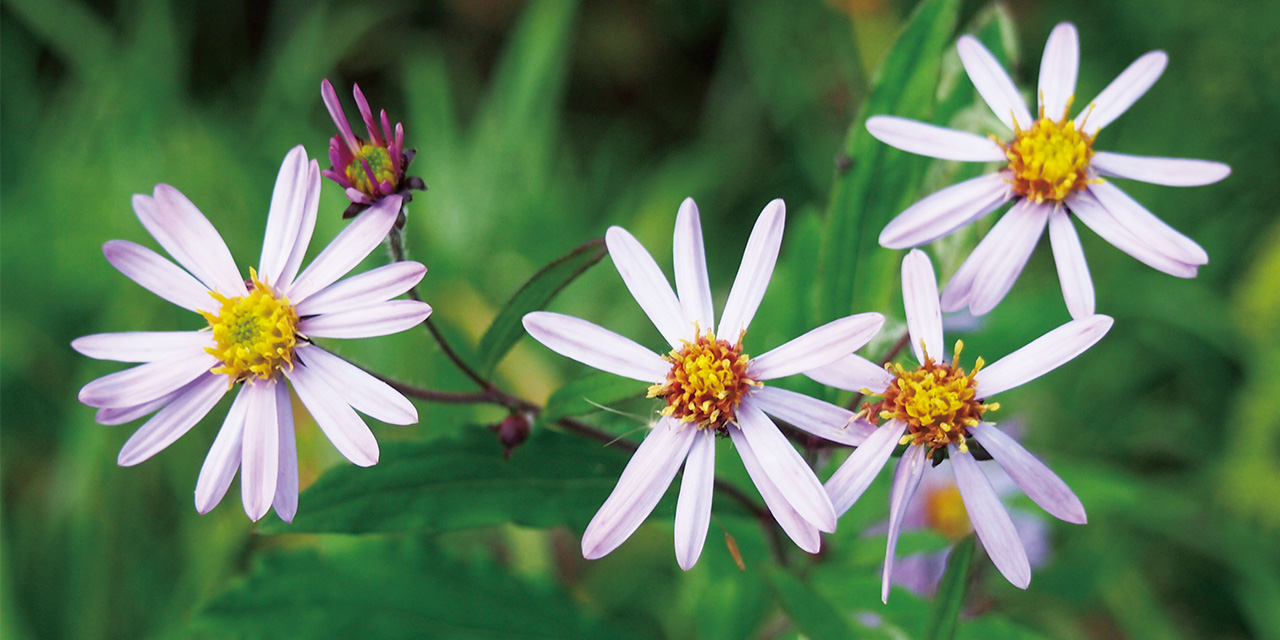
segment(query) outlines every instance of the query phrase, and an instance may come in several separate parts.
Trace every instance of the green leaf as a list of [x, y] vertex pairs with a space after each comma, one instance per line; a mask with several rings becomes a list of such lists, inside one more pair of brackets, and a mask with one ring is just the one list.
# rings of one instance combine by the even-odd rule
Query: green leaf
[[808, 585], [786, 571], [778, 569], [772, 569], [767, 572], [767, 577], [783, 609], [794, 624], [807, 636], [816, 640], [841, 640], [860, 636], [850, 623], [848, 614], [839, 610], [836, 606]]
[[580, 246], [572, 252], [554, 261], [539, 271], [515, 293], [491, 324], [479, 343], [478, 357], [482, 374], [487, 376], [524, 334], [521, 320], [525, 314], [542, 309], [567, 285], [602, 259], [607, 252], [601, 240], [597, 239]]
[[965, 595], [975, 548], [975, 538], [971, 535], [955, 545], [948, 559], [946, 570], [939, 585], [933, 608], [931, 620], [924, 636], [925, 640], [950, 640], [955, 637], [958, 622]]
[[622, 401], [644, 396], [647, 390], [643, 383], [607, 373], [593, 373], [563, 386], [550, 397], [539, 417], [539, 423], [549, 424], [562, 418], [577, 416], [600, 410], [600, 406], [606, 406]]

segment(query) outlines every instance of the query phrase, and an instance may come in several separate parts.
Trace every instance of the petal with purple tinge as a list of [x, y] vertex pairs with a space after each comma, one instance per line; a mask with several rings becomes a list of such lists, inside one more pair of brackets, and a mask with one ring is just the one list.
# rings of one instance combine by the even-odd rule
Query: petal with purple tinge
[[804, 372], [806, 376], [820, 383], [837, 388], [857, 392], [866, 389], [875, 392], [884, 391], [895, 378], [885, 368], [855, 354], [846, 355], [827, 365]]
[[652, 257], [630, 233], [620, 227], [614, 226], [606, 231], [606, 245], [617, 269], [628, 289], [647, 316], [671, 346], [677, 349], [693, 335], [693, 327], [685, 322], [680, 303], [666, 278]]
[[533, 312], [524, 316], [523, 324], [529, 334], [544, 345], [560, 354], [592, 367], [614, 374], [650, 383], [654, 383], [664, 379], [671, 368], [671, 364], [658, 355], [629, 339], [582, 319], [551, 312]]
[[842, 515], [856, 502], [879, 473], [897, 445], [907, 425], [897, 420], [893, 420], [878, 427], [854, 452], [828, 480], [824, 486], [838, 515]]
[[135, 195], [133, 201], [136, 214], [146, 228], [175, 260], [209, 288], [229, 296], [244, 296], [247, 292], [243, 280], [223, 239], [206, 217], [178, 190], [166, 184], [158, 184], [154, 190], [154, 197]]
[[144, 364], [99, 378], [85, 385], [79, 393], [79, 400], [86, 405], [98, 408], [111, 407], [118, 408], [131, 407], [149, 402], [177, 390], [218, 364], [217, 358], [204, 353], [195, 353]]
[[1063, 207], [1057, 206], [1050, 217], [1049, 226], [1051, 244], [1065, 303], [1073, 319], [1083, 319], [1095, 314], [1095, 297], [1093, 285], [1081, 243], [1068, 214]]
[[884, 317], [877, 313], [863, 313], [842, 318], [823, 325], [753, 359], [749, 368], [750, 375], [759, 380], [768, 380], [792, 375], [820, 367], [860, 348], [873, 338], [883, 324]]
[[182, 394], [176, 397], [137, 430], [124, 445], [119, 453], [117, 463], [121, 466], [132, 466], [150, 458], [177, 440], [208, 414], [228, 390], [225, 378], [217, 374], [207, 373], [183, 389]]
[[382, 336], [402, 331], [416, 326], [424, 321], [432, 311], [430, 305], [414, 300], [395, 300], [366, 305], [361, 308], [316, 316], [304, 319], [298, 325], [299, 332], [310, 337], [335, 338], [362, 338]]
[[328, 79], [323, 79], [322, 84], [322, 100], [325, 105], [343, 140], [352, 154], [358, 153], [360, 147], [349, 124], [336, 93]]
[[109, 263], [128, 278], [163, 299], [188, 310], [215, 310], [221, 305], [210, 294], [209, 289], [190, 274], [150, 249], [125, 240], [113, 240], [103, 244], [103, 253]]
[[275, 384], [277, 419], [279, 429], [279, 460], [275, 494], [271, 504], [279, 518], [287, 523], [291, 523], [297, 511], [299, 487], [299, 477], [295, 430], [290, 395], [286, 384]]
[[167, 405], [182, 394], [193, 385], [197, 384], [202, 379], [198, 378], [178, 390], [146, 403], [129, 407], [114, 407], [97, 409], [94, 420], [103, 425], [117, 425], [127, 423], [149, 414]]
[[1010, 517], [971, 453], [960, 453], [956, 445], [947, 445], [957, 482], [964, 505], [974, 529], [992, 561], [1004, 576], [1016, 587], [1024, 589], [1028, 586], [1031, 578], [1029, 562]]
[[756, 312], [767, 288], [776, 263], [785, 225], [785, 205], [781, 199], [775, 199], [766, 206], [755, 223], [717, 329], [717, 337], [734, 344], [748, 327]]
[[366, 467], [377, 463], [379, 456], [378, 443], [369, 428], [350, 406], [320, 376], [303, 365], [297, 365], [286, 372], [299, 398], [328, 438], [343, 456], [356, 465]]
[[1082, 320], [1074, 320], [1054, 329], [1021, 348], [982, 369], [975, 377], [978, 398], [988, 398], [1037, 378], [1072, 360], [1099, 341], [1111, 328], [1113, 321], [1111, 317], [1104, 315], [1096, 315]]
[[957, 49], [966, 72], [975, 87], [996, 116], [1012, 131], [1018, 126], [1028, 127], [1035, 121], [1013, 82], [993, 55], [973, 36], [965, 35], [960, 37], [957, 43]]
[[300, 317], [311, 316], [350, 310], [389, 300], [409, 290], [423, 278], [427, 270], [423, 264], [410, 261], [402, 261], [386, 265], [337, 282], [309, 297], [295, 308]]
[[[1026, 200], [1020, 200], [996, 226], [1005, 225], [1000, 251], [996, 251], [988, 258], [975, 278], [969, 296], [970, 310], [975, 315], [983, 315], [994, 309], [1010, 290], [1029, 259], [1045, 227], [1053, 207], [1048, 204], [1039, 204]], [[994, 227], [990, 235], [996, 235]]]
[[210, 331], [191, 331], [189, 332], [129, 332], [88, 335], [72, 341], [71, 346], [81, 354], [95, 359], [142, 363], [170, 359], [195, 353], [202, 353], [204, 348], [214, 346]]
[[1122, 224], [1093, 197], [1086, 192], [1081, 192], [1068, 197], [1066, 203], [1072, 213], [1099, 236], [1117, 248], [1153, 268], [1170, 275], [1183, 278], [1194, 278], [1197, 274], [1198, 266], [1178, 261], [1159, 251], [1131, 232]]
[[686, 198], [682, 203], [678, 213], [673, 238], [673, 254], [676, 288], [686, 323], [696, 323], [700, 332], [714, 331], [714, 313], [706, 263], [704, 242], [697, 205], [692, 198]]
[[245, 426], [242, 438], [241, 465], [241, 478], [242, 500], [246, 514], [254, 521], [260, 520], [270, 508], [275, 495], [279, 461], [279, 430], [275, 386], [281, 383], [275, 380], [256, 380], [245, 384], [241, 394], [246, 395]]
[[1108, 182], [1089, 184], [1088, 190], [1121, 224], [1151, 247], [1177, 261], [1193, 265], [1208, 264], [1209, 257], [1202, 247], [1158, 218], [1119, 188]]
[[713, 495], [715, 463], [715, 436], [710, 430], [699, 430], [694, 436], [684, 467], [674, 522], [676, 558], [680, 567], [687, 571], [695, 565], [704, 546], [709, 527]]
[[327, 384], [340, 394], [345, 401], [358, 411], [389, 424], [405, 425], [417, 422], [418, 416], [416, 409], [410, 401], [386, 383], [343, 359], [315, 345], [298, 347], [295, 352], [302, 364], [325, 380]]
[[924, 447], [913, 444], [906, 451], [896, 467], [890, 497], [890, 517], [885, 560], [882, 578], [882, 601], [887, 604], [890, 588], [896, 547], [906, 511], [924, 473], [927, 461]]
[[269, 209], [258, 273], [260, 279], [275, 285], [280, 285], [280, 276], [293, 251], [301, 225], [308, 191], [308, 160], [304, 146], [298, 145], [289, 151], [281, 164], [275, 184]]
[[989, 423], [981, 423], [969, 430], [1026, 495], [1052, 515], [1064, 521], [1075, 524], [1085, 524], [1087, 520], [1085, 510], [1079, 499], [1065, 483], [1045, 465], [1012, 438]]
[[1065, 116], [1071, 97], [1074, 93], [1078, 73], [1079, 53], [1079, 45], [1077, 29], [1071, 23], [1063, 22], [1056, 26], [1047, 40], [1040, 67], [1039, 86], [1039, 95], [1044, 115], [1055, 120]]
[[931, 261], [923, 251], [913, 250], [902, 261], [902, 291], [909, 338], [913, 352], [918, 362], [924, 363], [926, 352], [933, 358], [940, 360], [944, 357], [945, 346], [937, 282]]
[[1097, 151], [1089, 162], [1090, 167], [1102, 175], [1138, 180], [1144, 182], [1168, 186], [1201, 186], [1215, 183], [1228, 177], [1232, 171], [1228, 165], [1209, 160], [1139, 156], [1111, 152]]
[[1150, 89], [1164, 71], [1168, 61], [1167, 55], [1162, 51], [1152, 51], [1140, 57], [1111, 82], [1096, 98], [1085, 107], [1075, 119], [1081, 130], [1093, 135], [1108, 125], [1121, 115]]
[[784, 497], [764, 470], [746, 437], [739, 428], [729, 425], [728, 430], [747, 472], [764, 500], [766, 506], [775, 520], [787, 535], [803, 550], [812, 554], [818, 553], [821, 547], [821, 539], [819, 530], [799, 514]]
[[938, 191], [918, 201], [898, 215], [884, 227], [878, 239], [880, 246], [892, 249], [903, 249], [927, 244], [947, 235], [997, 209], [1011, 197], [1010, 185], [999, 172], [971, 179]]
[[947, 160], [977, 162], [993, 162], [1006, 160], [1006, 152], [991, 139], [970, 133], [937, 126], [909, 119], [892, 116], [874, 116], [867, 120], [866, 127], [873, 137], [893, 147], [916, 154]]
[[202, 514], [207, 513], [219, 503], [229, 487], [239, 466], [241, 453], [241, 445], [246, 413], [247, 403], [242, 389], [232, 404], [201, 468], [195, 491], [195, 505], [198, 512]]
[[822, 531], [829, 532], [834, 531], [837, 517], [830, 500], [822, 485], [803, 458], [774, 424], [748, 397], [739, 404], [737, 412], [738, 425], [750, 444], [763, 470], [791, 506], [806, 520]]
[[350, 224], [325, 248], [283, 293], [288, 296], [294, 305], [299, 305], [311, 295], [329, 286], [356, 266], [378, 246], [391, 230], [400, 211], [401, 197], [393, 195], [384, 198], [361, 214]]
[[277, 280], [278, 290], [286, 290], [291, 288], [307, 251], [314, 229], [318, 211], [320, 192], [320, 173], [317, 160], [311, 160], [307, 166], [306, 182], [307, 186], [305, 199], [301, 205], [300, 219], [296, 221], [298, 228], [292, 248]]
[[752, 404], [767, 414], [788, 423], [796, 428], [825, 439], [851, 446], [859, 446], [875, 430], [874, 426], [864, 420], [856, 419], [854, 413], [838, 406], [789, 390], [768, 386], [755, 390], [750, 396]]

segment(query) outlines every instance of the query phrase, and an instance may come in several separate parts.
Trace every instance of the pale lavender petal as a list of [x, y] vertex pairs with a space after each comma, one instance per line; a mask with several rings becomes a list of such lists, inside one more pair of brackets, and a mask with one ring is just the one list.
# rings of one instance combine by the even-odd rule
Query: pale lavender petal
[[118, 408], [131, 407], [149, 402], [177, 390], [218, 364], [218, 359], [205, 353], [196, 352], [179, 357], [147, 363], [99, 378], [85, 385], [79, 393], [79, 400], [89, 406], [99, 408], [111, 407]]
[[692, 198], [685, 198], [678, 212], [673, 239], [673, 255], [676, 289], [687, 325], [695, 323], [701, 332], [714, 331], [714, 314], [710, 284], [708, 278], [704, 244], [698, 209]]
[[358, 415], [323, 378], [303, 365], [297, 365], [286, 372], [299, 398], [328, 438], [343, 456], [356, 465], [364, 467], [375, 465], [379, 457], [378, 443], [369, 428]]
[[918, 362], [925, 363], [926, 351], [933, 359], [942, 360], [945, 348], [937, 281], [932, 264], [927, 255], [920, 250], [912, 250], [902, 261], [902, 291], [909, 338], [913, 352]]
[[1102, 175], [1138, 180], [1144, 182], [1168, 186], [1201, 186], [1216, 183], [1230, 175], [1231, 169], [1228, 165], [1213, 161], [1193, 159], [1139, 156], [1111, 152], [1097, 151], [1090, 161], [1090, 167]]
[[734, 282], [722, 313], [716, 336], [733, 344], [745, 332], [759, 307], [773, 273], [781, 243], [785, 222], [785, 205], [781, 199], [775, 199], [766, 206], [755, 223]]
[[693, 435], [693, 441], [686, 460], [682, 477], [674, 522], [676, 558], [680, 567], [687, 571], [695, 565], [704, 546], [709, 527], [713, 497], [715, 462], [715, 436], [710, 430], [701, 430]]
[[418, 416], [416, 409], [410, 401], [387, 384], [352, 364], [315, 345], [296, 348], [295, 352], [302, 364], [322, 378], [353, 408], [374, 418], [390, 424], [405, 425], [417, 422]]
[[272, 379], [266, 381], [256, 380], [245, 384], [241, 394], [247, 396], [244, 434], [242, 440], [241, 488], [243, 505], [246, 513], [253, 521], [259, 520], [270, 508], [275, 495], [279, 464], [279, 429], [275, 386], [282, 383]]
[[1106, 241], [1126, 253], [1151, 267], [1168, 274], [1183, 278], [1194, 278], [1197, 274], [1198, 266], [1178, 261], [1157, 250], [1130, 231], [1088, 193], [1078, 193], [1068, 197], [1066, 204], [1074, 215]]
[[896, 546], [903, 522], [903, 517], [920, 482], [927, 464], [924, 447], [912, 444], [903, 455], [896, 467], [891, 491], [890, 506], [890, 515], [886, 554], [882, 578], [882, 602], [887, 603], [890, 589]]
[[681, 348], [684, 339], [689, 339], [693, 334], [693, 325], [685, 322], [680, 303], [667, 280], [647, 250], [628, 231], [614, 225], [606, 231], [606, 244], [616, 268], [633, 297], [666, 340], [674, 348]]
[[144, 226], [171, 256], [209, 288], [229, 296], [241, 296], [247, 293], [243, 280], [223, 239], [206, 217], [178, 190], [165, 184], [155, 186], [153, 198], [135, 194], [133, 201], [136, 214]]
[[391, 301], [369, 304], [361, 308], [316, 316], [303, 319], [298, 325], [298, 329], [301, 333], [310, 337], [333, 338], [364, 338], [388, 335], [414, 327], [423, 322], [431, 314], [432, 308], [425, 303], [414, 300], [395, 300]]
[[948, 160], [976, 162], [1006, 161], [1007, 157], [1005, 151], [991, 139], [970, 133], [937, 126], [913, 120], [892, 116], [873, 116], [866, 121], [867, 131], [878, 140], [899, 149], [921, 155]]
[[1084, 507], [1069, 487], [1045, 465], [1008, 435], [987, 422], [969, 428], [971, 433], [991, 455], [1026, 495], [1052, 515], [1064, 521], [1075, 524], [1085, 524], [1087, 519]]
[[95, 421], [104, 425], [115, 425], [124, 424], [149, 414], [167, 405], [186, 391], [194, 384], [198, 384], [200, 377], [178, 390], [146, 403], [129, 407], [111, 407], [98, 409], [95, 414]]
[[330, 285], [357, 265], [382, 242], [393, 226], [400, 209], [401, 197], [395, 195], [384, 198], [361, 214], [340, 233], [312, 262], [298, 277], [285, 293], [294, 305], [300, 304], [313, 294]]
[[189, 332], [128, 332], [88, 335], [72, 341], [71, 346], [81, 354], [95, 359], [142, 363], [170, 359], [203, 351], [204, 347], [214, 347], [214, 342], [209, 331], [193, 331]]
[[1054, 329], [1021, 348], [982, 369], [975, 378], [978, 398], [988, 398], [1037, 378], [1072, 360], [1099, 341], [1113, 325], [1113, 319], [1105, 315], [1097, 315], [1081, 320], [1074, 320]]
[[650, 383], [654, 383], [664, 379], [671, 368], [671, 364], [658, 355], [627, 338], [579, 318], [551, 312], [534, 312], [524, 316], [523, 325], [531, 336], [553, 351], [587, 365], [610, 373]]
[[1108, 182], [1089, 184], [1088, 190], [1113, 216], [1133, 234], [1140, 238], [1147, 244], [1176, 261], [1194, 265], [1208, 264], [1209, 259], [1207, 253], [1199, 245], [1158, 218], [1116, 186]]
[[884, 391], [895, 377], [887, 372], [885, 368], [855, 354], [851, 354], [842, 357], [831, 363], [805, 372], [805, 375], [816, 381], [826, 385], [841, 389], [858, 392], [864, 389], [875, 391]]
[[283, 291], [291, 288], [307, 251], [313, 234], [317, 216], [321, 186], [320, 172], [317, 161], [312, 159], [307, 166], [305, 199], [301, 206], [300, 219], [296, 221], [298, 228], [292, 248], [277, 280], [278, 290]]
[[278, 517], [286, 523], [291, 523], [297, 511], [299, 487], [299, 477], [295, 430], [291, 400], [287, 384], [275, 384], [277, 419], [279, 430], [279, 460], [276, 487], [272, 505]]
[[1013, 130], [1020, 126], [1028, 127], [1035, 121], [1013, 82], [992, 54], [973, 36], [965, 35], [960, 37], [957, 43], [957, 49], [967, 74], [982, 97], [998, 118], [1008, 127]]
[[829, 532], [834, 531], [837, 517], [830, 500], [822, 485], [805, 461], [771, 420], [754, 404], [750, 396], [740, 403], [737, 410], [738, 426], [751, 445], [763, 470], [786, 500], [802, 517], [822, 531]]
[[1127, 68], [1114, 80], [1087, 106], [1080, 113], [1075, 119], [1082, 130], [1094, 135], [1121, 115], [1146, 92], [1157, 81], [1167, 65], [1168, 57], [1163, 51], [1152, 51], [1140, 57]]
[[822, 438], [851, 446], [859, 446], [875, 430], [874, 426], [864, 420], [856, 419], [854, 413], [843, 408], [799, 393], [775, 387], [765, 387], [755, 390], [751, 395], [751, 403], [764, 412], [797, 428]]
[[1051, 244], [1066, 305], [1073, 319], [1083, 319], [1095, 314], [1095, 297], [1093, 285], [1081, 243], [1068, 213], [1059, 205], [1050, 216], [1049, 227]]
[[802, 517], [787, 500], [773, 482], [763, 468], [746, 436], [737, 427], [730, 425], [728, 430], [745, 468], [775, 520], [787, 535], [803, 550], [812, 554], [818, 553], [821, 547], [820, 531], [811, 523]]
[[947, 235], [997, 209], [1011, 197], [1012, 192], [1009, 184], [999, 172], [977, 177], [943, 189], [920, 200], [902, 212], [886, 225], [879, 237], [880, 246], [892, 249], [903, 249], [927, 244]]
[[960, 453], [956, 445], [948, 445], [949, 455], [964, 505], [974, 529], [992, 561], [1004, 576], [1015, 586], [1024, 589], [1028, 586], [1031, 578], [1029, 562], [1012, 522], [986, 477], [970, 453]]
[[278, 173], [269, 210], [258, 272], [259, 278], [274, 285], [282, 286], [280, 276], [294, 248], [301, 225], [307, 194], [308, 160], [304, 146], [298, 145], [289, 151], [283, 161]]
[[335, 91], [329, 80], [325, 79], [322, 82], [322, 99], [333, 121], [339, 130], [340, 134], [350, 151], [354, 154], [358, 153], [360, 148], [347, 120]]
[[151, 457], [177, 440], [203, 418], [217, 403], [228, 390], [226, 379], [220, 375], [207, 373], [195, 381], [134, 433], [121, 449], [117, 462], [120, 466], [133, 466]]
[[998, 259], [1004, 250], [1010, 230], [1018, 226], [1017, 222], [1010, 220], [1012, 209], [987, 233], [952, 276], [940, 297], [940, 306], [944, 311], [949, 313], [961, 310], [971, 303], [974, 284], [988, 262]]
[[825, 485], [826, 490], [838, 515], [845, 513], [865, 491], [878, 474], [896, 447], [907, 425], [897, 420], [893, 420], [875, 429], [866, 439], [828, 480]]
[[1077, 30], [1072, 23], [1064, 22], [1056, 26], [1047, 40], [1040, 67], [1039, 86], [1039, 98], [1044, 115], [1054, 120], [1065, 116], [1069, 100], [1074, 93], [1078, 73], [1079, 47]]
[[103, 244], [103, 253], [109, 263], [123, 274], [141, 286], [165, 300], [188, 310], [214, 310], [221, 305], [211, 296], [208, 288], [188, 273], [150, 249], [125, 240], [113, 240]]
[[862, 313], [841, 318], [816, 328], [753, 359], [749, 368], [750, 374], [758, 380], [768, 380], [796, 374], [825, 365], [860, 348], [873, 338], [883, 325], [884, 319], [880, 313]]
[[[975, 315], [984, 315], [993, 309], [1006, 295], [1025, 266], [1045, 228], [1048, 218], [1054, 207], [1046, 203], [1038, 204], [1025, 199], [1018, 202], [996, 226], [1006, 225], [1001, 239], [1001, 249], [988, 258], [975, 278], [969, 296], [970, 311]], [[990, 235], [997, 234], [994, 227]]]
[[201, 468], [195, 491], [195, 505], [198, 512], [202, 514], [207, 513], [219, 503], [229, 487], [240, 464], [241, 446], [247, 407], [246, 397], [243, 388], [234, 400]]
[[693, 444], [697, 429], [663, 417], [646, 437], [625, 468], [615, 488], [584, 531], [581, 543], [584, 559], [597, 559], [613, 551], [636, 530], [662, 498]]
[[409, 290], [423, 278], [427, 270], [423, 264], [411, 261], [399, 261], [338, 281], [309, 297], [295, 308], [299, 315], [304, 317], [357, 309], [368, 305], [387, 301]]

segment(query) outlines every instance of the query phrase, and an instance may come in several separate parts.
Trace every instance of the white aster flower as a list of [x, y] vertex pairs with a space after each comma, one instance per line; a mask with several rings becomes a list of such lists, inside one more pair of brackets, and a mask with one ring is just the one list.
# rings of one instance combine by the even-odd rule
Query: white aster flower
[[608, 554], [628, 538], [656, 506], [683, 463], [684, 470], [675, 517], [675, 549], [679, 565], [687, 570], [696, 563], [704, 544], [710, 520], [714, 476], [715, 435], [729, 435], [738, 451], [745, 467], [779, 526], [803, 549], [814, 554], [820, 547], [819, 531], [834, 531], [837, 516], [819, 480], [766, 413], [808, 432], [836, 442], [857, 446], [873, 427], [846, 410], [792, 391], [766, 386], [762, 382], [822, 366], [864, 345], [881, 328], [883, 317], [875, 313], [856, 314], [828, 323], [753, 359], [743, 353], [742, 339], [763, 297], [775, 265], [783, 233], [785, 207], [781, 199], [769, 203], [757, 219], [719, 323], [715, 325], [698, 210], [692, 199], [686, 199], [679, 210], [674, 235], [675, 293], [648, 251], [626, 230], [612, 226], [605, 235], [609, 252], [628, 289], [673, 350], [664, 357], [622, 336], [578, 318], [547, 312], [526, 314], [523, 325], [533, 337], [556, 352], [602, 370], [651, 384], [649, 395], [667, 400], [663, 415], [634, 454], [614, 490], [585, 530], [582, 540], [583, 556], [592, 560]]
[[947, 160], [1008, 163], [1003, 169], [944, 189], [917, 202], [892, 220], [880, 234], [880, 244], [896, 250], [931, 243], [994, 211], [1011, 198], [1017, 201], [979, 244], [950, 281], [941, 299], [942, 309], [952, 312], [968, 306], [976, 316], [987, 313], [1001, 301], [1026, 263], [1047, 224], [1067, 308], [1075, 320], [1095, 313], [1094, 291], [1080, 241], [1069, 216], [1074, 215], [1105, 240], [1153, 268], [1178, 277], [1192, 278], [1209, 257], [1200, 246], [1159, 219], [1104, 177], [1118, 177], [1171, 186], [1199, 186], [1217, 182], [1231, 173], [1227, 164], [1202, 160], [1137, 156], [1093, 150], [1099, 132], [1122, 114], [1156, 82], [1168, 62], [1164, 51], [1148, 52], [1133, 63], [1071, 120], [1068, 115], [1074, 99], [1079, 53], [1077, 31], [1070, 23], [1060, 23], [1051, 33], [1044, 52], [1039, 77], [1039, 118], [1033, 117], [1014, 84], [989, 51], [975, 37], [963, 35], [956, 45], [966, 71], [981, 96], [1014, 136], [1006, 142], [897, 117], [878, 116], [867, 119], [867, 130], [879, 140], [906, 151]]
[[1036, 378], [1064, 364], [1095, 344], [1111, 327], [1113, 320], [1103, 314], [1068, 322], [986, 368], [980, 357], [967, 375], [958, 360], [963, 344], [958, 342], [952, 363], [932, 359], [945, 353], [936, 279], [928, 256], [916, 249], [905, 257], [902, 270], [904, 303], [910, 341], [919, 367], [908, 370], [897, 364], [883, 370], [853, 354], [807, 375], [834, 387], [863, 391], [880, 399], [868, 408], [869, 417], [886, 419], [825, 483], [838, 514], [844, 514], [865, 491], [898, 445], [908, 445], [896, 469], [891, 492], [889, 533], [881, 595], [887, 602], [896, 544], [910, 502], [931, 459], [948, 455], [969, 520], [996, 567], [1014, 585], [1025, 589], [1031, 578], [1027, 556], [1008, 514], [967, 445], [974, 438], [1030, 498], [1056, 518], [1080, 525], [1086, 521], [1084, 508], [1066, 484], [1012, 438], [984, 419], [984, 414], [1000, 406], [984, 400]]
[[220, 235], [202, 213], [174, 187], [158, 184], [152, 197], [135, 194], [132, 205], [143, 225], [183, 269], [141, 245], [119, 239], [102, 247], [107, 260], [123, 274], [164, 299], [202, 315], [209, 325], [199, 331], [110, 333], [85, 336], [71, 343], [78, 352], [94, 358], [144, 364], [91, 381], [79, 393], [80, 402], [99, 409], [95, 418], [102, 424], [120, 424], [157, 412], [124, 444], [117, 461], [122, 466], [133, 466], [163, 450], [199, 422], [234, 385], [241, 386], [200, 472], [194, 497], [197, 510], [205, 514], [220, 502], [239, 467], [244, 511], [255, 521], [273, 507], [282, 519], [291, 522], [298, 505], [298, 472], [292, 409], [286, 379], [333, 444], [351, 462], [364, 467], [376, 463], [380, 452], [373, 434], [354, 410], [391, 424], [411, 424], [418, 419], [415, 407], [393, 388], [313, 343], [311, 338], [359, 338], [391, 334], [421, 323], [432, 311], [426, 303], [391, 299], [417, 284], [427, 269], [417, 262], [398, 262], [335, 283], [382, 242], [397, 218], [401, 198], [390, 195], [352, 223], [299, 274], [316, 220], [320, 187], [319, 168], [298, 145], [285, 157], [274, 188], [260, 264], [245, 282]]

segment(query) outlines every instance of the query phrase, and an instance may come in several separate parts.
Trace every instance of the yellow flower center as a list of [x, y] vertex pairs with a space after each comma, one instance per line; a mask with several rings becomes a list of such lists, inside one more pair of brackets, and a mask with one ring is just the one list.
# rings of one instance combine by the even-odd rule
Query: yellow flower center
[[256, 272], [251, 269], [252, 288], [246, 296], [230, 298], [216, 292], [210, 294], [223, 305], [216, 315], [205, 311], [200, 312], [208, 321], [216, 346], [206, 348], [207, 352], [217, 357], [223, 363], [210, 371], [229, 375], [229, 384], [255, 379], [268, 379], [284, 367], [292, 368], [294, 348], [300, 336], [297, 331], [299, 317], [286, 297], [276, 295], [266, 283], [258, 280]]
[[1004, 149], [1009, 162], [1008, 167], [1013, 174], [1013, 189], [1016, 194], [1038, 203], [1046, 201], [1060, 201], [1074, 191], [1083, 189], [1089, 182], [1087, 168], [1094, 153], [1092, 146], [1095, 138], [1077, 129], [1076, 123], [1067, 116], [1072, 100], [1068, 100], [1068, 104], [1060, 120], [1055, 121], [1045, 116], [1042, 106], [1039, 119], [1024, 131], [1015, 121], [1015, 138], [1009, 145], [996, 141]]
[[378, 184], [390, 182], [394, 184], [395, 178], [392, 161], [386, 147], [369, 144], [363, 144], [360, 150], [346, 169], [346, 176], [353, 186], [360, 191], [370, 195], [377, 195], [378, 185], [370, 181], [369, 174], [364, 167], [364, 162], [368, 163], [369, 168]]
[[958, 488], [955, 484], [949, 484], [927, 493], [925, 497], [925, 517], [927, 525], [932, 529], [952, 540], [959, 540], [970, 533], [972, 526]]
[[648, 397], [663, 397], [668, 403], [661, 413], [698, 428], [723, 429], [728, 423], [736, 423], [736, 408], [749, 389], [763, 385], [747, 376], [750, 358], [741, 352], [741, 336], [737, 344], [731, 345], [726, 340], [717, 340], [710, 331], [699, 334], [693, 342], [686, 341], [681, 349], [673, 351], [663, 358], [673, 363], [665, 382], [649, 387]]

